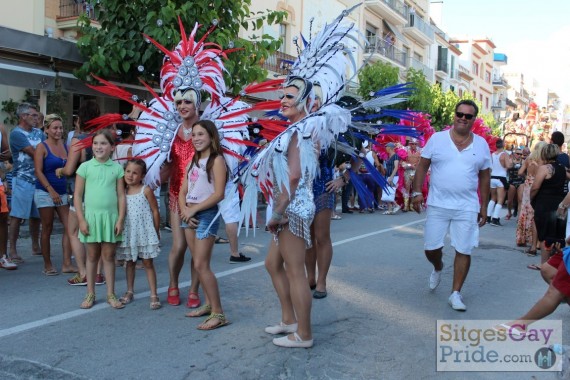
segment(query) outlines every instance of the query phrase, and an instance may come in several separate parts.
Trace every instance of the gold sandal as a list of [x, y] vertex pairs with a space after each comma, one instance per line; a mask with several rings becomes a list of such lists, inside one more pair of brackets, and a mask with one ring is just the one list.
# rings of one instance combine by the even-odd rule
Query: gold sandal
[[200, 307], [184, 315], [187, 317], [200, 317], [211, 313], [211, 307], [209, 304], [205, 304]]
[[80, 308], [84, 309], [88, 309], [92, 308], [95, 303], [95, 299], [96, 297], [94, 293], [87, 293], [83, 301], [80, 306]]
[[[202, 330], [211, 330], [228, 325], [230, 322], [228, 321], [223, 313], [211, 313], [209, 317], [205, 319], [203, 323], [198, 326], [197, 329]], [[213, 319], [218, 319], [219, 323], [209, 326], [206, 324]]]
[[119, 299], [120, 302], [126, 305], [132, 302], [134, 298], [134, 292], [130, 291], [126, 291], [124, 295], [120, 298]]
[[161, 304], [158, 296], [151, 296], [150, 299], [151, 300], [150, 305], [150, 309], [152, 310], [156, 310], [161, 308]]
[[115, 294], [109, 294], [111, 295], [107, 295], [107, 302], [112, 308], [117, 309], [121, 309], [125, 307], [125, 306], [122, 302], [118, 300]]

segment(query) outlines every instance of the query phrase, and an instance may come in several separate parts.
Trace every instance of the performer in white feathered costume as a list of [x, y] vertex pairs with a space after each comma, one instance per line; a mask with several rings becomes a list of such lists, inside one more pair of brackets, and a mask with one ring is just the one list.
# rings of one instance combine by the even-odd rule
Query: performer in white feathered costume
[[273, 212], [266, 226], [274, 236], [266, 260], [266, 266], [270, 274], [282, 307], [282, 316], [279, 324], [269, 327], [265, 331], [271, 334], [291, 333], [273, 340], [274, 345], [285, 347], [311, 347], [313, 343], [310, 321], [311, 297], [304, 266], [305, 248], [311, 244], [309, 227], [314, 217], [315, 207], [313, 199], [312, 184], [318, 170], [318, 152], [332, 143], [338, 134], [346, 130], [350, 120], [350, 113], [334, 104], [343, 89], [348, 63], [352, 60], [355, 69], [352, 50], [348, 46], [349, 41], [358, 41], [360, 35], [353, 25], [341, 25], [341, 21], [350, 11], [345, 12], [319, 32], [312, 42], [308, 42], [293, 67], [292, 74], [287, 78], [283, 88], [280, 111], [292, 124], [282, 133], [269, 143], [267, 147], [251, 160], [241, 177], [245, 190], [242, 206], [242, 221], [248, 223], [250, 217], [255, 218], [257, 188], [272, 202]]

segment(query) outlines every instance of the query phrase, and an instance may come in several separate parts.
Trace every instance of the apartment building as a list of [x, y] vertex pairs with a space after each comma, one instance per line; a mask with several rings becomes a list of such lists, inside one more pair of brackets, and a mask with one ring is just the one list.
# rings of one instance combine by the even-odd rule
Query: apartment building
[[[487, 113], [492, 112], [492, 103], [494, 91], [492, 80], [492, 76], [494, 65], [494, 50], [496, 47], [490, 38], [453, 38], [449, 42], [454, 45], [462, 52], [459, 62], [463, 80], [457, 95], [462, 96], [464, 91], [470, 91], [475, 99], [477, 99], [482, 105], [481, 113]], [[473, 78], [468, 82], [468, 77]]]
[[[57, 75], [65, 99], [67, 120], [66, 125], [71, 125], [71, 117], [85, 98], [96, 98], [103, 112], [128, 112], [127, 105], [121, 105], [119, 101], [103, 95], [89, 88], [71, 73], [82, 65], [83, 60], [76, 46], [79, 31], [77, 21], [80, 14], [85, 13], [91, 18], [93, 25], [97, 25], [94, 12], [88, 2], [69, 0], [23, 0], [9, 3], [3, 2], [0, 6], [0, 102], [11, 99], [18, 102], [23, 98], [26, 90], [31, 90], [32, 97], [39, 105], [42, 112], [46, 113], [48, 93], [55, 90]], [[146, 97], [147, 91], [141, 86], [124, 85], [132, 92], [142, 97]], [[4, 112], [0, 112], [0, 122], [7, 116]]]
[[507, 109], [508, 89], [509, 85], [501, 69], [508, 64], [508, 57], [502, 53], [494, 53], [494, 60], [493, 58], [494, 65], [492, 75], [493, 92], [492, 107], [492, 112], [496, 120], [503, 120], [508, 116]]

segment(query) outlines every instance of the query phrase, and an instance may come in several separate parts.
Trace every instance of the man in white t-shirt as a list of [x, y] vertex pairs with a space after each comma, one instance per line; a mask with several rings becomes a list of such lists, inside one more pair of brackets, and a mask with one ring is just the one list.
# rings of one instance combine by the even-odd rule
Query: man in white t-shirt
[[[470, 100], [462, 100], [456, 105], [453, 128], [434, 134], [427, 143], [422, 152], [420, 161], [417, 166], [411, 194], [414, 209], [419, 213], [424, 199], [421, 191], [427, 171], [431, 167], [430, 185], [427, 203], [428, 207], [424, 233], [426, 257], [434, 267], [429, 280], [430, 289], [434, 290], [439, 284], [443, 267], [442, 250], [448, 229], [455, 252], [452, 293], [448, 301], [453, 309], [465, 312], [466, 308], [460, 292], [469, 270], [472, 249], [478, 245], [479, 235], [479, 227], [485, 226], [487, 215], [487, 205], [489, 198], [491, 161], [489, 148], [485, 140], [471, 132], [478, 110], [477, 104]], [[482, 207], [479, 202], [478, 189], [480, 195]]]

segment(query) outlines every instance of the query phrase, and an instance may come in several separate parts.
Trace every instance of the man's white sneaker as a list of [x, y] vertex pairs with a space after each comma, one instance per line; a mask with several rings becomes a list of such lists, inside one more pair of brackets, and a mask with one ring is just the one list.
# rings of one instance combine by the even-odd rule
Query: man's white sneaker
[[435, 268], [430, 275], [429, 282], [429, 286], [431, 290], [433, 290], [437, 288], [440, 283], [441, 279], [441, 276], [443, 268], [443, 260], [442, 262], [442, 268], [440, 271], [436, 271]]
[[449, 296], [448, 302], [453, 309], [459, 311], [466, 311], [466, 306], [463, 302], [462, 297], [459, 292], [455, 291]]
[[296, 332], [298, 327], [298, 323], [289, 324], [289, 325], [285, 324], [281, 321], [278, 325], [266, 327], [265, 332], [273, 335], [282, 334], [288, 334]]
[[0, 257], [0, 268], [3, 268], [7, 270], [14, 270], [18, 268], [18, 266], [5, 256], [4, 255], [1, 259]]

